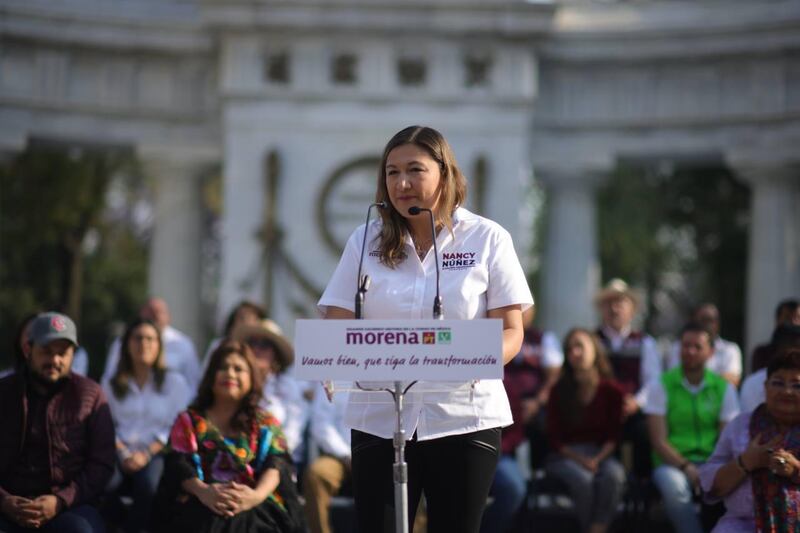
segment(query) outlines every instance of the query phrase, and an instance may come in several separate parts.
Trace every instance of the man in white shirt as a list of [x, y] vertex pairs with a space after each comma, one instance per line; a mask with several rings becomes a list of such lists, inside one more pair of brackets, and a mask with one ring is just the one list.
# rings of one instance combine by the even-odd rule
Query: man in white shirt
[[641, 412], [645, 399], [645, 385], [660, 377], [662, 370], [662, 361], [655, 340], [649, 335], [633, 329], [632, 324], [637, 309], [639, 297], [624, 281], [616, 278], [609, 281], [596, 297], [596, 302], [601, 313], [602, 325], [596, 332], [603, 344], [613, 368], [616, 381], [620, 384], [625, 394], [623, 408], [625, 423], [623, 430], [623, 442], [630, 442], [633, 447], [633, 471], [640, 476], [648, 476], [651, 470], [650, 448], [645, 419]]
[[[200, 363], [193, 343], [187, 335], [170, 326], [171, 318], [167, 304], [161, 297], [150, 297], [142, 307], [139, 314], [141, 318], [149, 320], [156, 324], [160, 330], [166, 358], [167, 367], [183, 376], [192, 391], [196, 391], [201, 378], [200, 369]], [[112, 344], [107, 355], [106, 364], [100, 383], [109, 381], [115, 375], [120, 355], [120, 339], [116, 338]]]
[[702, 533], [703, 529], [693, 503], [693, 494], [699, 490], [699, 475], [697, 466], [708, 459], [724, 426], [740, 413], [735, 390], [731, 384], [707, 368], [707, 362], [713, 354], [712, 332], [701, 324], [688, 324], [681, 334], [681, 364], [648, 385], [644, 410], [648, 418], [648, 426], [657, 466], [653, 473], [653, 481], [661, 493], [666, 513], [676, 531], [691, 533]]
[[333, 399], [329, 402], [321, 385], [318, 385], [312, 405], [310, 432], [314, 444], [319, 448], [321, 455], [310, 464], [304, 475], [303, 491], [306, 501], [306, 512], [310, 533], [328, 533], [332, 531], [329, 519], [329, 507], [332, 496], [337, 495], [351, 475], [350, 429], [344, 423], [344, 414], [348, 399], [348, 392], [340, 392], [333, 395]]
[[[736, 388], [739, 384], [742, 373], [742, 357], [740, 348], [736, 343], [723, 339], [719, 336], [720, 330], [720, 318], [718, 308], [712, 303], [703, 303], [696, 307], [692, 313], [691, 318], [692, 322], [700, 324], [709, 329], [714, 336], [714, 352], [706, 363], [706, 368], [722, 376]], [[677, 367], [680, 363], [680, 342], [676, 341], [672, 346], [668, 363], [669, 369]]]

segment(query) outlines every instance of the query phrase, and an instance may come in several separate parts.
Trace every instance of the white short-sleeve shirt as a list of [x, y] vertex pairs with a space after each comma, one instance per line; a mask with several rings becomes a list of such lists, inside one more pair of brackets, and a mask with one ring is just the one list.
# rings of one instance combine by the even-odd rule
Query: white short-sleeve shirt
[[[527, 309], [534, 302], [509, 232], [494, 222], [459, 207], [454, 214], [452, 234], [446, 227], [440, 231], [437, 240], [440, 258], [441, 293], [445, 318], [450, 319], [486, 318], [488, 310], [514, 305]], [[416, 433], [419, 441], [509, 425], [513, 422], [502, 380], [479, 380], [470, 391], [469, 384], [448, 384], [419, 383], [409, 390], [402, 416], [408, 439]], [[436, 266], [432, 248], [421, 262], [417, 256], [410, 236], [406, 235], [406, 259], [392, 269], [381, 264], [376, 240], [381, 222], [375, 221], [370, 224], [362, 273], [370, 276], [371, 284], [365, 299], [364, 317], [368, 319], [416, 319], [431, 318], [436, 288]], [[345, 417], [348, 426], [383, 438], [392, 438], [395, 425], [394, 406], [387, 392], [367, 393], [351, 393]], [[357, 272], [365, 226], [361, 225], [351, 236], [339, 263], [319, 303], [322, 313], [329, 305], [353, 311]], [[446, 388], [449, 392], [423, 392], [419, 391]]]

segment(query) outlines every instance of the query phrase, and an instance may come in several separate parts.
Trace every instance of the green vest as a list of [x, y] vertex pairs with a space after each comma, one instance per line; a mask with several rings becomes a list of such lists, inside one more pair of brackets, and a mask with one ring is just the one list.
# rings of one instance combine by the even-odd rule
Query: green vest
[[[661, 381], [665, 390], [667, 406], [665, 418], [669, 443], [686, 459], [693, 462], [704, 462], [712, 454], [719, 435], [720, 413], [728, 383], [720, 376], [708, 370], [704, 374], [704, 387], [696, 395], [685, 389], [683, 372], [680, 366], [662, 374]], [[663, 462], [660, 457], [655, 456], [654, 461], [657, 466]]]

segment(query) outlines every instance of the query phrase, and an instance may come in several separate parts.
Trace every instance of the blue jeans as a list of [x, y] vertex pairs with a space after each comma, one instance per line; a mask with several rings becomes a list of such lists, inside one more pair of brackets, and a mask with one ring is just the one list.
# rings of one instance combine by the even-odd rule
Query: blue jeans
[[508, 530], [524, 500], [526, 492], [526, 481], [515, 457], [507, 455], [502, 455], [499, 460], [490, 493], [494, 498], [493, 502], [484, 513], [480, 529], [481, 533], [502, 533]]
[[653, 481], [662, 496], [665, 512], [675, 530], [684, 533], [702, 533], [703, 529], [693, 501], [693, 491], [687, 476], [677, 468], [666, 464], [656, 467], [653, 473]]
[[154, 498], [164, 467], [164, 460], [162, 455], [155, 455], [145, 467], [133, 474], [123, 474], [119, 468], [116, 469], [106, 490], [111, 493], [116, 492], [121, 489], [120, 494], [130, 494], [133, 499], [133, 504], [128, 510], [123, 528], [128, 533], [136, 533], [148, 527]]
[[0, 514], [0, 533], [14, 533], [31, 532], [54, 533], [105, 533], [105, 528], [104, 523], [99, 513], [94, 507], [87, 505], [80, 505], [73, 508], [63, 511], [42, 527], [38, 529], [24, 528], [11, 521], [4, 516]]

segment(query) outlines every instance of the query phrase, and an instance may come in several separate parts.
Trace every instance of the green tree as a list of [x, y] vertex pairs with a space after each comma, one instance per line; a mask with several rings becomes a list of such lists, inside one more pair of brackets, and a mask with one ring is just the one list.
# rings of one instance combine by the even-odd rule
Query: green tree
[[722, 314], [722, 336], [741, 342], [743, 335], [747, 240], [749, 221], [749, 189], [734, 179], [730, 172], [720, 165], [704, 165], [680, 166], [672, 170], [660, 171], [651, 167], [620, 165], [598, 192], [599, 243], [601, 266], [604, 278], [620, 277], [645, 289], [648, 306], [645, 310], [645, 327], [659, 333], [654, 327], [663, 311], [663, 302], [666, 298], [686, 317], [693, 306], [704, 301], [716, 302]]
[[37, 310], [60, 309], [75, 319], [78, 324], [80, 340], [92, 357], [92, 371], [96, 372], [102, 363], [108, 334], [108, 320], [133, 305], [132, 293], [136, 293], [136, 302], [142, 299], [145, 278], [146, 244], [131, 229], [107, 216], [106, 195], [113, 180], [122, 174], [135, 172], [135, 161], [130, 153], [115, 149], [92, 149], [58, 146], [34, 146], [0, 165], [0, 248], [2, 255], [0, 266], [0, 335], [3, 341], [2, 366], [10, 365], [11, 343], [16, 324], [24, 315]]

